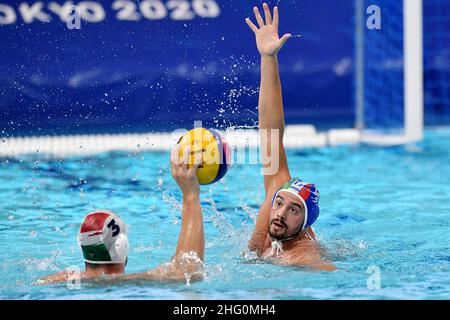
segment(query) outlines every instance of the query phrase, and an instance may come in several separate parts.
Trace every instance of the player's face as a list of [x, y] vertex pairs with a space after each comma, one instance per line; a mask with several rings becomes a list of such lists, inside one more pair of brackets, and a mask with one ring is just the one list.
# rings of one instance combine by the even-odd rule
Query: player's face
[[272, 238], [279, 240], [288, 238], [296, 234], [303, 225], [305, 214], [304, 206], [300, 200], [294, 195], [288, 192], [281, 191], [275, 200], [270, 213], [269, 233]]

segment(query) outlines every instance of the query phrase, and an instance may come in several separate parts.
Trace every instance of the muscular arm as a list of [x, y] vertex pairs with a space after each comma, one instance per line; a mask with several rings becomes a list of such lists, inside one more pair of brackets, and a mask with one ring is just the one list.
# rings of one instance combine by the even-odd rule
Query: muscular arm
[[261, 56], [261, 78], [259, 104], [259, 123], [261, 146], [261, 158], [263, 162], [264, 170], [264, 184], [267, 197], [271, 198], [276, 191], [285, 183], [291, 179], [290, 175], [283, 143], [284, 129], [284, 114], [282, 96], [281, 83], [278, 68], [278, 59], [276, 55], [274, 56]]
[[334, 271], [338, 269], [332, 264], [332, 262], [326, 259], [326, 255], [324, 250], [317, 241], [310, 239], [300, 244], [298, 250], [293, 250], [291, 254], [287, 257], [283, 264], [293, 266], [306, 267], [313, 270], [322, 271]]
[[175, 254], [172, 260], [146, 272], [127, 275], [116, 280], [128, 281], [137, 280], [142, 280], [168, 282], [185, 282], [189, 280], [192, 282], [202, 280], [202, 274], [204, 254], [204, 232], [200, 202], [198, 194], [196, 195], [189, 195], [183, 196], [182, 225]]
[[66, 271], [63, 271], [61, 272], [44, 277], [37, 280], [36, 284], [40, 284], [42, 285], [56, 283], [60, 283], [68, 281], [69, 275]]
[[313, 270], [322, 271], [333, 271], [337, 270], [336, 266], [330, 261], [323, 259], [320, 255], [310, 254], [310, 256], [305, 258], [306, 257], [302, 257], [294, 258], [289, 261], [289, 265], [309, 268]]
[[[199, 186], [196, 172], [201, 159], [197, 157], [195, 164], [188, 168], [188, 160], [189, 150], [184, 153], [183, 162], [178, 162], [179, 146], [172, 151], [171, 158], [171, 163], [172, 175], [177, 182], [181, 189], [183, 194], [182, 219], [182, 224], [175, 253], [170, 262], [161, 265], [146, 272], [124, 275], [93, 277], [87, 278], [85, 273], [80, 274], [81, 280], [99, 283], [116, 283], [134, 281], [182, 282], [190, 281], [191, 282], [202, 280], [202, 274], [204, 255], [204, 246], [205, 246], [202, 214], [199, 196]], [[44, 284], [64, 282], [68, 279], [69, 275], [66, 271], [39, 280], [37, 284]]]
[[274, 9], [273, 21], [268, 5], [264, 3], [265, 22], [255, 6], [254, 11], [259, 27], [257, 27], [248, 19], [245, 20], [255, 34], [258, 49], [261, 55], [261, 77], [259, 101], [259, 123], [261, 146], [261, 157], [263, 164], [264, 171], [265, 200], [260, 209], [256, 223], [256, 227], [249, 244], [250, 249], [255, 250], [261, 249], [268, 232], [269, 226], [269, 218], [272, 198], [275, 192], [285, 183], [291, 179], [289, 171], [283, 142], [284, 128], [284, 116], [281, 84], [278, 66], [278, 53], [284, 44], [291, 35], [287, 34], [280, 39], [278, 35], [279, 17], [277, 6]]
[[335, 271], [337, 270], [336, 266], [333, 265], [330, 261], [319, 259], [315, 259], [305, 260], [301, 258], [301, 259], [296, 260], [292, 260], [288, 263], [282, 263], [289, 266], [292, 266], [303, 267], [316, 271], [329, 271], [327, 272]]
[[197, 157], [194, 165], [189, 168], [188, 163], [190, 150], [184, 150], [182, 163], [178, 162], [179, 146], [173, 149], [171, 156], [171, 163], [172, 175], [177, 182], [183, 194], [182, 219], [182, 225], [175, 254], [171, 261], [147, 272], [125, 276], [125, 280], [145, 280], [168, 281], [186, 281], [188, 277], [190, 281], [202, 280], [202, 272], [204, 256], [204, 249], [205, 245], [203, 221], [199, 195], [199, 184], [196, 174], [201, 158]]

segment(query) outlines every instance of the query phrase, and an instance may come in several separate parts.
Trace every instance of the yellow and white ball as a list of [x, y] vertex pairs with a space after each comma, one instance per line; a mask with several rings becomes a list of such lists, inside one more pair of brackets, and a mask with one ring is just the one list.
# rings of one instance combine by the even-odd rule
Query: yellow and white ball
[[201, 185], [206, 185], [214, 183], [224, 177], [229, 168], [231, 160], [231, 150], [223, 135], [214, 130], [208, 130], [204, 128], [197, 128], [188, 132], [179, 140], [180, 150], [179, 156], [181, 160], [187, 147], [190, 147], [190, 154], [188, 167], [194, 164], [195, 155], [200, 153], [202, 158], [201, 163], [197, 171], [197, 176]]

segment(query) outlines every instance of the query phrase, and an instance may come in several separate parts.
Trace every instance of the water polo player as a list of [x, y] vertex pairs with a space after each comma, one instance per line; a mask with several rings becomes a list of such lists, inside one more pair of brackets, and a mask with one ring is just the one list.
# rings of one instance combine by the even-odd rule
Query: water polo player
[[182, 225], [175, 254], [170, 262], [163, 264], [156, 268], [142, 273], [123, 275], [127, 264], [129, 247], [127, 229], [125, 224], [115, 213], [108, 211], [98, 211], [88, 214], [84, 219], [81, 225], [78, 240], [85, 262], [85, 271], [76, 276], [65, 271], [40, 279], [39, 283], [44, 284], [71, 281], [75, 278], [108, 281], [148, 280], [159, 281], [194, 281], [202, 279], [202, 273], [204, 254], [204, 232], [202, 214], [199, 197], [199, 183], [196, 173], [201, 160], [198, 154], [193, 165], [189, 165], [189, 151], [180, 160], [179, 153], [180, 146], [178, 144], [171, 152], [171, 173], [183, 193], [182, 218]]
[[[247, 17], [246, 22], [255, 34], [257, 47], [261, 57], [261, 79], [259, 101], [259, 126], [261, 135], [268, 135], [260, 140], [267, 143], [266, 150], [277, 150], [270, 147], [274, 144], [278, 144], [279, 153], [266, 155], [261, 153], [263, 163], [268, 164], [274, 157], [278, 157], [279, 166], [277, 172], [269, 172], [268, 167], [264, 167], [265, 200], [261, 207], [257, 218], [255, 230], [249, 243], [250, 249], [256, 251], [260, 257], [269, 258], [278, 263], [289, 265], [305, 266], [321, 270], [334, 270], [335, 268], [332, 264], [322, 258], [321, 251], [311, 226], [316, 220], [319, 214], [319, 191], [315, 185], [305, 182], [298, 178], [292, 179], [288, 167], [285, 150], [283, 145], [284, 123], [284, 118], [281, 83], [278, 68], [278, 53], [292, 34], [285, 34], [280, 39], [278, 35], [279, 19], [278, 7], [273, 8], [273, 18], [268, 5], [264, 2], [265, 21], [256, 6], [254, 11], [259, 28]], [[278, 130], [278, 141], [271, 141], [271, 134], [272, 130]]]

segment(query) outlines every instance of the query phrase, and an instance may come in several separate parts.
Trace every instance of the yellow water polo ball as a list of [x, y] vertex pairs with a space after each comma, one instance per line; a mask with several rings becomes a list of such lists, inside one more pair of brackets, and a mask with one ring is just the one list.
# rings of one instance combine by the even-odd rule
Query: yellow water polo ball
[[212, 129], [196, 128], [186, 133], [179, 141], [180, 148], [179, 155], [181, 160], [187, 147], [190, 147], [189, 167], [194, 163], [195, 155], [201, 153], [201, 163], [197, 171], [197, 176], [201, 185], [206, 185], [214, 183], [218, 181], [225, 176], [229, 168], [231, 160], [231, 150], [223, 135]]

